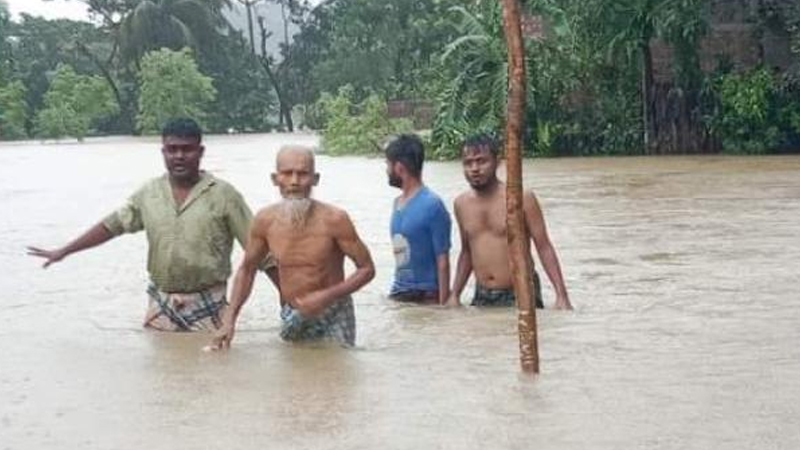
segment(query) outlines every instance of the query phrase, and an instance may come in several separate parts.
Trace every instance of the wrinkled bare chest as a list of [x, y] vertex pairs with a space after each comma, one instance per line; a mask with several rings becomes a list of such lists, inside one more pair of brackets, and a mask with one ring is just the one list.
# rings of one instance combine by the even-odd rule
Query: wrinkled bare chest
[[282, 233], [274, 233], [270, 238], [270, 248], [282, 267], [303, 266], [311, 266], [328, 264], [330, 260], [340, 253], [334, 240], [328, 235], [321, 233], [291, 231]]

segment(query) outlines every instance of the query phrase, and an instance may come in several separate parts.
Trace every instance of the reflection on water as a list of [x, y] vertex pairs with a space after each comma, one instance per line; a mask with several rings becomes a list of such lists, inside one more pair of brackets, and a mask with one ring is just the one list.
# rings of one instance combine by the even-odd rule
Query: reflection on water
[[[334, 347], [284, 345], [277, 337], [278, 311], [275, 293], [263, 278], [244, 312], [235, 347], [226, 354], [203, 353], [203, 335], [158, 335], [140, 330], [145, 304], [145, 243], [143, 235], [127, 236], [42, 271], [35, 260], [24, 255], [25, 244], [56, 245], [70, 239], [117, 206], [140, 184], [163, 170], [156, 139], [111, 138], [70, 145], [0, 144], [0, 250], [2, 302], [0, 336], [5, 344], [0, 357], [0, 449], [221, 448], [406, 449], [410, 448], [687, 449], [800, 449], [800, 314], [797, 282], [800, 157], [708, 157], [540, 160], [525, 164], [526, 184], [539, 194], [576, 308], [574, 314], [546, 310], [539, 315], [542, 373], [535, 381], [519, 374], [514, 311], [443, 310], [392, 304], [385, 299], [393, 264], [387, 227], [393, 190], [387, 184], [381, 159], [319, 157], [322, 180], [314, 196], [347, 208], [376, 260], [378, 277], [355, 297], [359, 324], [358, 348], [350, 351]], [[314, 142], [313, 136], [269, 136], [209, 137], [204, 167], [237, 186], [254, 208], [278, 199], [268, 177], [278, 145], [291, 141]], [[466, 186], [457, 163], [429, 163], [425, 170], [426, 182], [449, 202]], [[553, 303], [552, 289], [545, 284], [545, 303]]]

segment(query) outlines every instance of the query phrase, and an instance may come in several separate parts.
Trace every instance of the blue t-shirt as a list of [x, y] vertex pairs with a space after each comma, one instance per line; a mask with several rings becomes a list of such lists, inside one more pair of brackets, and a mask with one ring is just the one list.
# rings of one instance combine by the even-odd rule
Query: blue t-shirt
[[398, 208], [398, 203], [395, 199], [391, 221], [391, 234], [396, 264], [395, 275], [390, 295], [394, 295], [410, 291], [435, 291], [439, 289], [436, 257], [449, 251], [451, 244], [451, 219], [441, 199], [424, 185], [417, 193], [402, 206]]

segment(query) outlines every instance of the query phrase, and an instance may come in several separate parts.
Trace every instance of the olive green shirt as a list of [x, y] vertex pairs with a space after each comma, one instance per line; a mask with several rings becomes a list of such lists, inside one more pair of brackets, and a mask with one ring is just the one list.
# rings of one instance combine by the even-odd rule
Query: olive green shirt
[[247, 238], [252, 214], [241, 195], [233, 186], [202, 171], [201, 177], [182, 205], [177, 206], [167, 174], [151, 180], [132, 195], [124, 206], [104, 219], [103, 224], [112, 234], [117, 235], [145, 230], [149, 244], [147, 268], [152, 281], [159, 290], [166, 292], [195, 292], [225, 282], [231, 274], [231, 255], [234, 237], [244, 248]]

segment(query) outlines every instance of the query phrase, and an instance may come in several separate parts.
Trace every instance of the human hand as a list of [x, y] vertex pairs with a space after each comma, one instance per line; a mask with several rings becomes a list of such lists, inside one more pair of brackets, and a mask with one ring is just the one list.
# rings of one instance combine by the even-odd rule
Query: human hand
[[45, 268], [54, 263], [60, 261], [66, 256], [66, 252], [61, 249], [53, 250], [49, 250], [38, 248], [39, 247], [27, 246], [27, 254], [33, 256], [34, 256], [46, 259], [42, 267]]
[[235, 328], [232, 322], [225, 320], [223, 324], [215, 333], [210, 345], [204, 347], [204, 350], [216, 351], [229, 349], [235, 333]]
[[315, 291], [300, 297], [295, 298], [288, 303], [302, 316], [308, 318], [316, 317], [323, 313], [327, 307], [326, 302], [326, 298], [319, 291]]
[[559, 310], [573, 310], [573, 308], [570, 302], [568, 297], [565, 295], [561, 296], [557, 296], [556, 301], [554, 308], [554, 309]]

